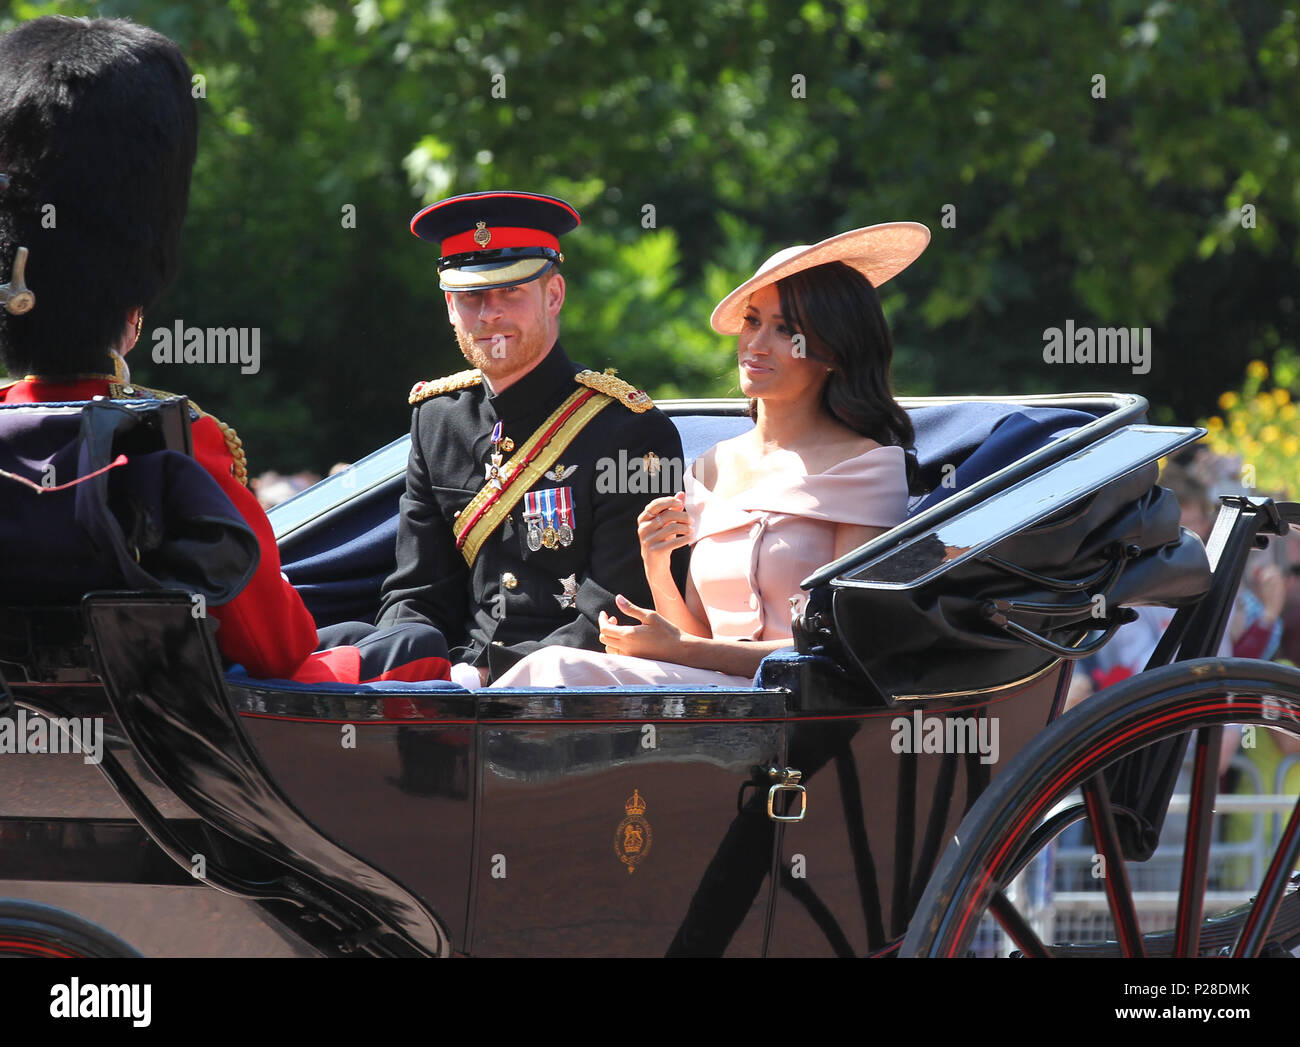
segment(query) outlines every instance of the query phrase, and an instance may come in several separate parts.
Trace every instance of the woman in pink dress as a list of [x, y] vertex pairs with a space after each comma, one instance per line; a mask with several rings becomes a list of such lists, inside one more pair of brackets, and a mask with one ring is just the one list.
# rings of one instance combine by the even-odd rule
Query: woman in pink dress
[[[791, 615], [802, 607], [801, 579], [903, 520], [916, 471], [911, 423], [890, 392], [891, 337], [874, 288], [909, 265], [929, 243], [929, 230], [917, 223], [891, 223], [848, 232], [811, 246], [794, 247], [778, 253], [716, 307], [710, 321], [717, 332], [736, 335], [740, 388], [750, 399], [755, 429], [709, 448], [686, 474], [685, 493], [651, 501], [639, 518], [638, 537], [654, 601], [653, 611], [616, 598], [624, 617], [601, 616], [603, 653], [555, 646], [531, 654], [495, 681], [493, 687], [749, 685], [763, 657], [792, 641]], [[672, 550], [693, 546], [684, 598], [669, 571]]]

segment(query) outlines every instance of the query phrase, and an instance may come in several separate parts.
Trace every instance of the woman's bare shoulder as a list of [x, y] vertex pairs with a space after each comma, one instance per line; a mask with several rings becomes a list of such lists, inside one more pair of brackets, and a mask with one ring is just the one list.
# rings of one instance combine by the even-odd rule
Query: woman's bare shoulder
[[710, 490], [714, 490], [720, 473], [724, 471], [731, 472], [738, 456], [743, 456], [748, 442], [744, 434], [715, 444], [699, 455], [692, 466], [696, 479]]
[[817, 446], [808, 456], [808, 470], [810, 474], [820, 473], [879, 449], [883, 446], [872, 438], [848, 431], [839, 439], [826, 441]]

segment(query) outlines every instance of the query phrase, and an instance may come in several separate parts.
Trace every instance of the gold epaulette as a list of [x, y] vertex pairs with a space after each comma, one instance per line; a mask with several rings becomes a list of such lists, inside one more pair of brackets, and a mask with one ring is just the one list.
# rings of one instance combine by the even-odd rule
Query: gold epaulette
[[654, 407], [653, 402], [647, 393], [634, 387], [627, 382], [616, 377], [616, 369], [610, 367], [603, 373], [585, 369], [574, 376], [577, 382], [614, 398], [635, 413], [643, 413]]
[[412, 388], [408, 398], [409, 404], [415, 405], [430, 397], [474, 386], [482, 383], [482, 374], [478, 369], [460, 371], [452, 375], [428, 381], [417, 382]]
[[[248, 486], [248, 471], [247, 460], [242, 441], [233, 427], [202, 410], [200, 406], [191, 399], [190, 405], [200, 418], [207, 416], [212, 418], [222, 435], [233, 461], [231, 472], [235, 479], [244, 486]], [[165, 399], [184, 395], [144, 387], [134, 384], [123, 388], [123, 394], [126, 388], [131, 389], [131, 397], [140, 394], [159, 399]]]

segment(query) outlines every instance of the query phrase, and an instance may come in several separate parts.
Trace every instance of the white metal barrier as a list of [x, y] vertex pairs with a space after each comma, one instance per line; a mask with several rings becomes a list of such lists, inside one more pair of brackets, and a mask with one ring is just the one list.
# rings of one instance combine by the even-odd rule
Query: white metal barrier
[[[1258, 767], [1239, 752], [1230, 765], [1241, 775], [1238, 787], [1250, 790], [1216, 797], [1204, 911], [1207, 918], [1248, 902], [1255, 896], [1287, 818], [1296, 805], [1297, 795], [1281, 793], [1288, 774], [1300, 761], [1300, 754], [1284, 758], [1275, 771], [1272, 793], [1267, 791]], [[1076, 943], [1114, 941], [1116, 937], [1102, 878], [1105, 872], [1087, 837], [1083, 822], [1066, 829], [1007, 890], [1008, 896], [1043, 941]], [[1157, 850], [1147, 862], [1125, 864], [1141, 930], [1144, 934], [1173, 929], [1189, 800], [1190, 754], [1176, 788]], [[974, 950], [981, 954], [1006, 955], [1015, 947], [990, 917], [986, 917]], [[1056, 809], [1083, 803], [1077, 792]]]

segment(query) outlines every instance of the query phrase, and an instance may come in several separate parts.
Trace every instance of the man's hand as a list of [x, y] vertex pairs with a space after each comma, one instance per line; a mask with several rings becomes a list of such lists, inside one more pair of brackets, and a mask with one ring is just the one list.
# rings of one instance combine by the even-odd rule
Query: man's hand
[[620, 595], [616, 599], [617, 606], [642, 624], [620, 625], [618, 619], [601, 611], [599, 616], [600, 638], [608, 653], [681, 663], [685, 656], [685, 643], [682, 631], [658, 613], [635, 605]]
[[679, 493], [674, 496], [658, 498], [648, 503], [637, 519], [639, 543], [648, 581], [653, 585], [657, 579], [671, 578], [671, 552], [690, 543], [692, 532], [690, 520], [684, 508], [685, 494]]

